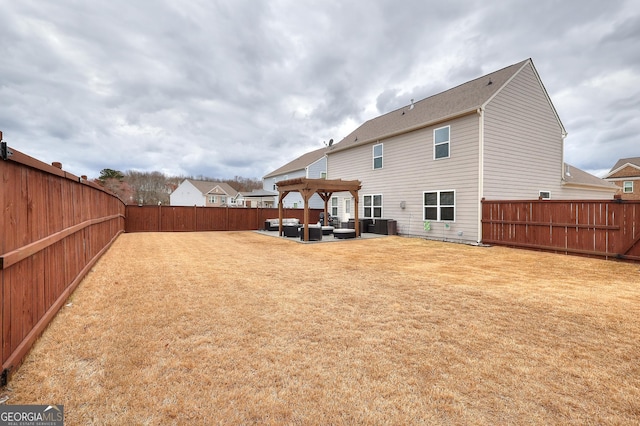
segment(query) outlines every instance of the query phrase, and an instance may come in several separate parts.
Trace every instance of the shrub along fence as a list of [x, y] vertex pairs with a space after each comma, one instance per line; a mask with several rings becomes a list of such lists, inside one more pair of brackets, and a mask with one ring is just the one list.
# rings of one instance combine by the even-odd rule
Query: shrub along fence
[[[126, 210], [126, 232], [166, 232], [189, 231], [231, 231], [254, 230], [262, 229], [266, 220], [280, 217], [277, 208], [212, 207], [180, 206], [139, 206], [127, 205]], [[296, 218], [303, 222], [304, 209], [284, 209], [284, 218]], [[310, 222], [315, 224], [319, 219], [320, 209], [310, 209]]]
[[571, 254], [640, 261], [640, 201], [617, 200], [594, 200], [576, 201], [556, 200], [482, 201], [482, 243], [501, 245]]
[[60, 164], [48, 165], [10, 148], [2, 141], [0, 164], [0, 207], [2, 211], [0, 218], [0, 279], [2, 296], [0, 321], [1, 335], [2, 369], [0, 385], [6, 384], [11, 370], [17, 367], [35, 341], [96, 261], [124, 229], [125, 219], [125, 206], [116, 196], [87, 181], [85, 177], [77, 177], [62, 170]]

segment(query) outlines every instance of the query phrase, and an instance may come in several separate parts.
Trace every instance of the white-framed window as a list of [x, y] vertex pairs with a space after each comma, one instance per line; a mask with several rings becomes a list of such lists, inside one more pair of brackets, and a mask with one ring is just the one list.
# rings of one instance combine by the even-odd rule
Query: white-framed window
[[383, 166], [383, 144], [380, 143], [373, 146], [373, 169], [381, 169]]
[[332, 197], [331, 200], [331, 204], [330, 215], [333, 217], [337, 217], [338, 215], [338, 197]]
[[220, 203], [224, 205], [225, 203], [226, 205], [226, 198], [225, 196], [221, 196], [220, 199]]
[[321, 172], [321, 179], [326, 179], [327, 173], [325, 172]]
[[444, 126], [434, 130], [433, 138], [434, 142], [434, 159], [449, 158], [450, 156], [450, 126]]
[[382, 194], [377, 194], [375, 195], [364, 195], [363, 203], [364, 205], [364, 218], [382, 218]]
[[551, 195], [550, 191], [546, 191], [543, 190], [539, 191], [539, 198], [545, 200], [551, 199]]
[[210, 195], [209, 198], [209, 203], [211, 204], [215, 204], [216, 202], [216, 196], [212, 195]]
[[624, 181], [623, 184], [623, 192], [626, 193], [633, 193], [633, 181]]
[[423, 194], [423, 199], [424, 215], [423, 220], [442, 221], [455, 221], [455, 190], [448, 190], [446, 191], [425, 191]]

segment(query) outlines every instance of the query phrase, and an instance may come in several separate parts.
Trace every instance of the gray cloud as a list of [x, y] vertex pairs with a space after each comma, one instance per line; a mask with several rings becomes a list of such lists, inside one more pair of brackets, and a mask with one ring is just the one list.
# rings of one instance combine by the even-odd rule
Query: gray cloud
[[639, 67], [640, 15], [631, 1], [516, 1], [500, 5], [472, 0], [444, 2], [421, 1], [325, 2], [318, 4], [287, 0], [268, 2], [242, 1], [175, 1], [45, 2], [0, 0], [0, 129], [11, 146], [46, 162], [61, 161], [69, 172], [97, 176], [102, 168], [145, 170], [187, 175], [259, 177], [330, 139], [339, 140], [364, 121], [505, 66], [531, 56], [570, 135], [566, 141], [566, 161], [591, 171], [608, 169], [620, 157], [639, 155], [638, 132]]

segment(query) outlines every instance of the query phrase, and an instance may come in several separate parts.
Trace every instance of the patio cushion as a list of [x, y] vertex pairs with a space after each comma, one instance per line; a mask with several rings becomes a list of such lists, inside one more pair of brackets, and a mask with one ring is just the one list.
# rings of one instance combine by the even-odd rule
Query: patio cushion
[[356, 234], [355, 233], [355, 229], [343, 228], [339, 229], [334, 229], [333, 232], [334, 238], [343, 239], [351, 238], [355, 238]]

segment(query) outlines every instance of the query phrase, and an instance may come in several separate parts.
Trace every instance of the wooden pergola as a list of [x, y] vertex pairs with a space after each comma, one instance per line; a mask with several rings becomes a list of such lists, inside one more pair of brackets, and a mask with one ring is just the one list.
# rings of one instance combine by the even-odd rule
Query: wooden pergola
[[283, 236], [283, 199], [291, 192], [300, 192], [304, 201], [304, 241], [309, 241], [309, 199], [316, 193], [324, 200], [324, 225], [327, 225], [328, 215], [328, 203], [334, 192], [349, 192], [354, 199], [355, 217], [355, 229], [356, 237], [360, 236], [358, 212], [358, 192], [361, 188], [361, 182], [357, 180], [347, 181], [339, 179], [337, 180], [302, 178], [296, 178], [281, 181], [277, 183], [279, 194], [278, 206], [279, 212], [279, 235]]

